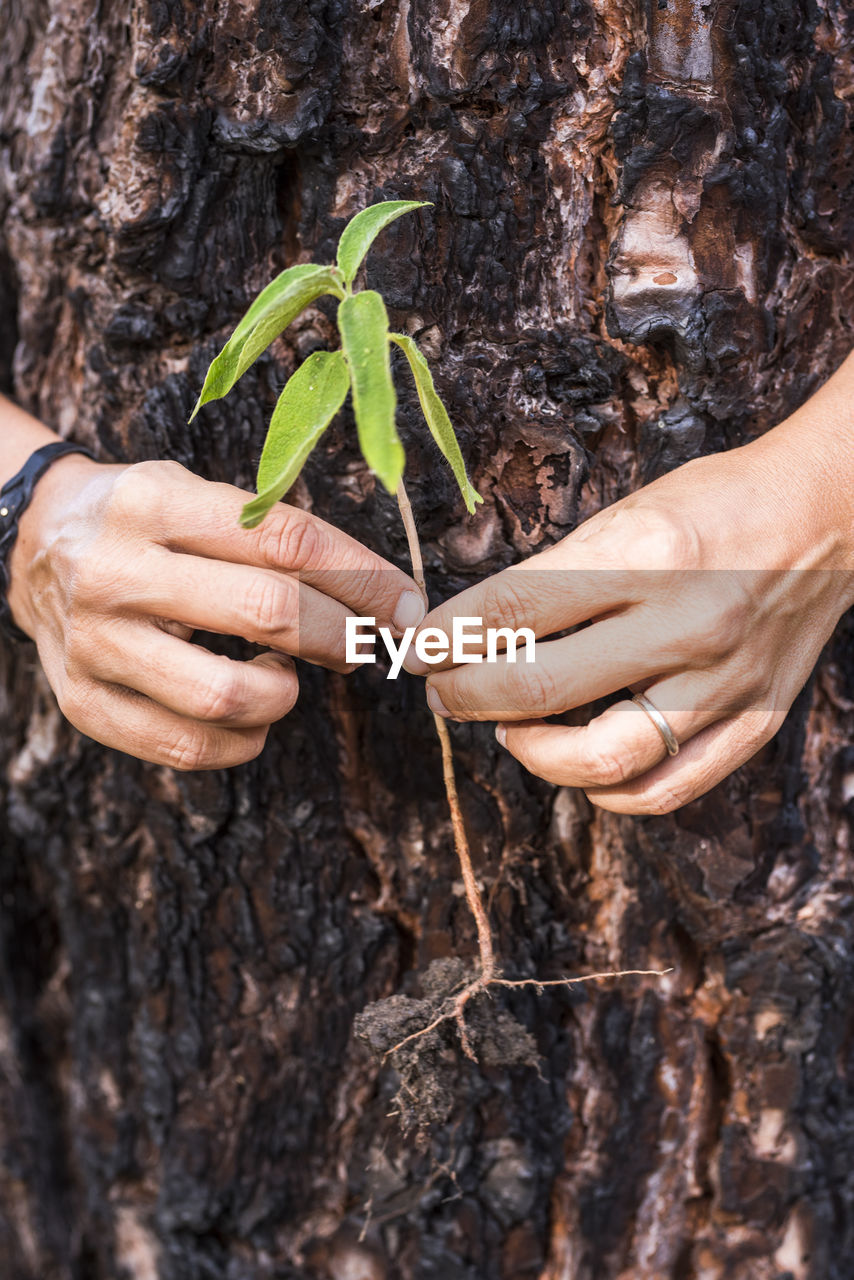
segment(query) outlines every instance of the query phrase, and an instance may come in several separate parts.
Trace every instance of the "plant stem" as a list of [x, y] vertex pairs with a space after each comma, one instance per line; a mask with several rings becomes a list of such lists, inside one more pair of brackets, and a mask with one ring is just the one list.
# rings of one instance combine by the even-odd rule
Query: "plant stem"
[[452, 747], [449, 731], [444, 718], [434, 713], [434, 720], [442, 751], [443, 778], [451, 816], [455, 847], [460, 864], [467, 901], [476, 922], [481, 968], [481, 978], [484, 984], [491, 982], [496, 975], [491, 931], [473, 868], [456, 786]]
[[407, 537], [413, 577], [424, 598], [425, 604], [428, 604], [426, 585], [423, 568], [423, 558], [412, 507], [402, 478], [398, 486], [396, 497]]
[[[455, 847], [461, 870], [466, 899], [475, 921], [477, 931], [481, 972], [480, 981], [485, 985], [494, 980], [496, 971], [491, 930], [475, 876], [456, 785], [451, 739], [445, 719], [433, 712], [436, 730], [441, 745], [444, 783], [451, 819]], [[401, 479], [396, 495], [409, 547], [413, 578], [427, 603], [427, 596], [421, 548], [412, 509], [404, 484]]]

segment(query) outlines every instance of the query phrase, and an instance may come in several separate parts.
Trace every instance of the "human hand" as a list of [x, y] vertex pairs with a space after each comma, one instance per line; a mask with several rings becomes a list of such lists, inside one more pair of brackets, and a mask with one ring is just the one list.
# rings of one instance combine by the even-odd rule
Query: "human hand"
[[[234, 486], [204, 481], [174, 462], [154, 461], [123, 467], [95, 463], [77, 454], [56, 461], [37, 484], [31, 505], [23, 515], [11, 559], [9, 602], [15, 622], [36, 641], [42, 665], [67, 719], [88, 736], [140, 758], [184, 770], [218, 768], [245, 762], [261, 752], [270, 724], [285, 715], [296, 702], [299, 683], [290, 653], [339, 671], [345, 670], [345, 618], [348, 612], [375, 616], [379, 625], [414, 625], [424, 612], [420, 592], [407, 576], [342, 532], [301, 510], [279, 503], [258, 528], [248, 532], [237, 521], [248, 495]], [[247, 661], [235, 661], [187, 643], [195, 629], [239, 636], [273, 650]]]
[[[498, 740], [532, 772], [556, 784], [581, 787], [595, 804], [614, 811], [641, 814], [669, 812], [702, 794], [751, 757], [776, 732], [842, 613], [854, 602], [854, 516], [851, 475], [845, 480], [844, 450], [837, 449], [835, 476], [812, 439], [778, 427], [769, 436], [732, 452], [693, 461], [596, 515], [556, 546], [468, 590], [427, 615], [422, 625], [450, 632], [454, 616], [483, 617], [484, 627], [531, 627], [538, 638], [581, 626], [572, 636], [538, 643], [535, 664], [497, 662], [434, 668], [427, 683], [430, 708], [459, 720], [496, 720]], [[669, 723], [682, 749], [670, 758], [658, 728], [638, 705], [625, 698], [580, 728], [546, 724], [543, 719], [626, 688], [645, 693]], [[429, 668], [411, 656], [406, 667], [423, 675]]]

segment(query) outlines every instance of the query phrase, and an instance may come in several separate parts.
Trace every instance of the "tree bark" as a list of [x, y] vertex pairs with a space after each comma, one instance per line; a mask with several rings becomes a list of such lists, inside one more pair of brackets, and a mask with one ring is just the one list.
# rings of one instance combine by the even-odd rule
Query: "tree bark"
[[[2, 929], [0, 1251], [7, 1280], [659, 1280], [846, 1280], [854, 1245], [851, 815], [854, 789], [854, 627], [846, 618], [777, 738], [712, 794], [667, 817], [634, 820], [592, 810], [580, 793], [540, 784], [495, 745], [490, 725], [454, 728], [461, 798], [502, 961], [513, 977], [672, 966], [672, 976], [506, 998], [537, 1040], [542, 1072], [453, 1063], [450, 1116], [422, 1145], [401, 1139], [388, 1109], [395, 1082], [351, 1037], [352, 1018], [371, 1000], [418, 987], [431, 959], [475, 954], [474, 928], [461, 896], [432, 725], [420, 682], [366, 669], [345, 680], [302, 666], [300, 701], [253, 764], [227, 772], [181, 776], [99, 747], [63, 722], [31, 651], [2, 652]], [[171, 456], [208, 478], [250, 486], [275, 395], [297, 360], [334, 338], [326, 304], [308, 313], [238, 385], [186, 426], [208, 362], [258, 287], [294, 260], [328, 260], [347, 217], [376, 198], [415, 197], [434, 203], [378, 240], [367, 276], [431, 356], [485, 506], [470, 520], [419, 428], [413, 395], [401, 393], [408, 480], [436, 600], [568, 534], [581, 519], [686, 459], [737, 444], [779, 422], [832, 372], [852, 344], [854, 227], [851, 15], [838, 0], [572, 0], [477, 0], [8, 0], [0, 11], [0, 377], [23, 405], [112, 461]], [[405, 543], [394, 506], [362, 464], [346, 412], [311, 461], [294, 498], [404, 565]]]

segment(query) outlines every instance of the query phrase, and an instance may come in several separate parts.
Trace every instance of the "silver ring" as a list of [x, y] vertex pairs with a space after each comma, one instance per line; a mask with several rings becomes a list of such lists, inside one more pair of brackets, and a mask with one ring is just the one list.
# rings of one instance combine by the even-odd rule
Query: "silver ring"
[[666, 719], [648, 698], [643, 694], [634, 694], [632, 699], [646, 714], [659, 732], [670, 756], [675, 756], [680, 748], [676, 737]]

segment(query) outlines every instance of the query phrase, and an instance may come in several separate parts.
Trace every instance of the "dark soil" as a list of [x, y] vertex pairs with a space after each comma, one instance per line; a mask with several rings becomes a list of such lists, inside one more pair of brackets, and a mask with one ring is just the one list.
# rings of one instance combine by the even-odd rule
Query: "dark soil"
[[[478, 977], [477, 973], [458, 958], [433, 960], [421, 978], [422, 999], [397, 994], [367, 1006], [354, 1020], [355, 1035], [379, 1058], [398, 1073], [399, 1083], [394, 1099], [403, 1132], [443, 1124], [452, 1113], [461, 1070], [467, 1069], [454, 1012], [454, 998]], [[478, 1064], [483, 1068], [531, 1067], [539, 1071], [540, 1060], [535, 1041], [529, 1031], [501, 1005], [502, 996], [498, 987], [476, 993], [466, 1004], [464, 1013], [468, 1038]], [[431, 1025], [444, 1016], [445, 1020], [436, 1026]]]

